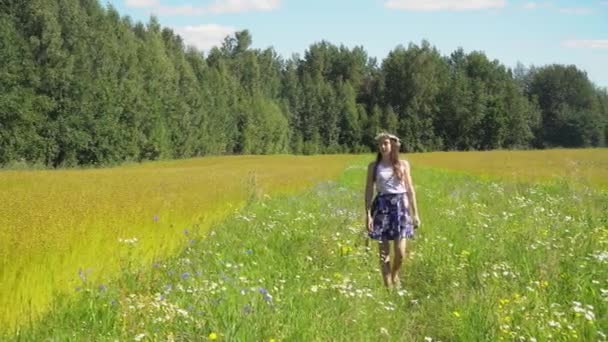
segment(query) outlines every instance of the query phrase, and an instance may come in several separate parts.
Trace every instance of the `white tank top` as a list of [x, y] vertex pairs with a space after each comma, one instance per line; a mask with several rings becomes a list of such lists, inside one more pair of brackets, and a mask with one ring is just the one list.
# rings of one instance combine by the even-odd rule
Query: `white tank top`
[[385, 166], [378, 162], [376, 172], [376, 189], [379, 194], [392, 194], [405, 193], [406, 191], [404, 184], [394, 173], [392, 165], [388, 166]]

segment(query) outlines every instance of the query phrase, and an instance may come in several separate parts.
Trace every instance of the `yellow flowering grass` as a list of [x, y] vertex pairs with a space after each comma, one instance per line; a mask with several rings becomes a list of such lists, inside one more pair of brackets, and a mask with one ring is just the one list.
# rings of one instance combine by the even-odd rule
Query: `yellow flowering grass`
[[[0, 325], [0, 330], [11, 330], [38, 317], [48, 309], [55, 295], [76, 290], [85, 283], [100, 283], [118, 272], [121, 266], [128, 262], [141, 264], [168, 256], [188, 242], [190, 232], [200, 231], [245, 204], [249, 197], [282, 192], [298, 191], [317, 182], [337, 176], [354, 157], [344, 155], [340, 156], [247, 156], [213, 157], [164, 162], [157, 162], [103, 169], [46, 171], [0, 171]], [[126, 244], [136, 244], [138, 248], [117, 248]]]
[[460, 152], [442, 152], [405, 154], [405, 158], [411, 161], [413, 165], [461, 171], [474, 174], [479, 176], [507, 178], [511, 180], [529, 182], [550, 181], [558, 179], [565, 179], [572, 183], [596, 187], [608, 188], [608, 148], [599, 149], [564, 149], [517, 151], [482, 151]]

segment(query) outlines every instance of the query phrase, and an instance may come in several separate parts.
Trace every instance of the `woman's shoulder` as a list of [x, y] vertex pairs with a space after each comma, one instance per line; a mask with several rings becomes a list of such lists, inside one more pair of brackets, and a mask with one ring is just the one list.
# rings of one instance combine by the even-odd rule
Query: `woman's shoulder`
[[409, 161], [405, 159], [400, 159], [400, 162], [403, 167], [407, 169], [409, 169], [410, 165]]

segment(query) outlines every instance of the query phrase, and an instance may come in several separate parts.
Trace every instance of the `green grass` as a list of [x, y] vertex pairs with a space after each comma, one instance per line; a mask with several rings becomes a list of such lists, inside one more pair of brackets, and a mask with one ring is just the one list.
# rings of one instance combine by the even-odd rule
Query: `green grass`
[[[329, 340], [354, 341], [383, 339], [412, 341], [437, 340], [447, 341], [506, 340], [604, 340], [608, 331], [608, 193], [572, 187], [566, 182], [539, 185], [485, 180], [462, 174], [417, 167], [413, 170], [423, 224], [415, 240], [408, 243], [409, 254], [404, 266], [402, 290], [387, 291], [383, 288], [378, 268], [377, 247], [373, 242], [368, 250], [362, 234], [364, 165], [353, 165], [335, 182], [324, 182], [301, 194], [273, 198], [263, 197], [237, 212], [203, 236], [192, 236], [190, 232], [180, 232], [188, 247], [178, 256], [146, 267], [131, 266], [125, 257], [121, 277], [107, 284], [89, 283], [85, 276], [77, 295], [59, 298], [47, 317], [3, 339], [30, 341], [148, 340], [169, 341], [196, 341], [209, 339], [247, 341], [325, 341]], [[124, 243], [121, 248], [127, 251], [139, 248], [137, 244]]]
[[[26, 320], [34, 320], [46, 314], [54, 298], [61, 293], [71, 294], [85, 273], [88, 281], [104, 282], [120, 273], [121, 260], [128, 256], [134, 262], [145, 265], [156, 259], [173, 256], [184, 247], [180, 233], [189, 226], [191, 231], [204, 232], [213, 224], [221, 221], [236, 208], [240, 208], [249, 198], [263, 192], [273, 194], [298, 192], [324, 180], [337, 177], [357, 156], [345, 155], [301, 156], [273, 155], [269, 156], [223, 156], [152, 162], [101, 169], [76, 169], [33, 171], [0, 171], [0, 287], [0, 331], [14, 330]], [[137, 247], [126, 256], [124, 249], [117, 249], [120, 241], [138, 239]]]

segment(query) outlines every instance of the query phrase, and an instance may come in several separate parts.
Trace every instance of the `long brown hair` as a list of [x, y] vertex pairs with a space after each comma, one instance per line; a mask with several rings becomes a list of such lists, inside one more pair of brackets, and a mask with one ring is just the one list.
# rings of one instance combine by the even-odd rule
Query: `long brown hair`
[[[390, 159], [394, 174], [398, 177], [399, 180], [404, 181], [404, 173], [401, 167], [401, 161], [400, 163], [399, 153], [400, 145], [398, 141], [393, 139], [389, 138], [391, 145]], [[376, 169], [378, 165], [382, 160], [382, 156], [381, 152], [378, 152], [376, 160], [376, 167], [374, 170], [374, 181], [376, 174]]]

